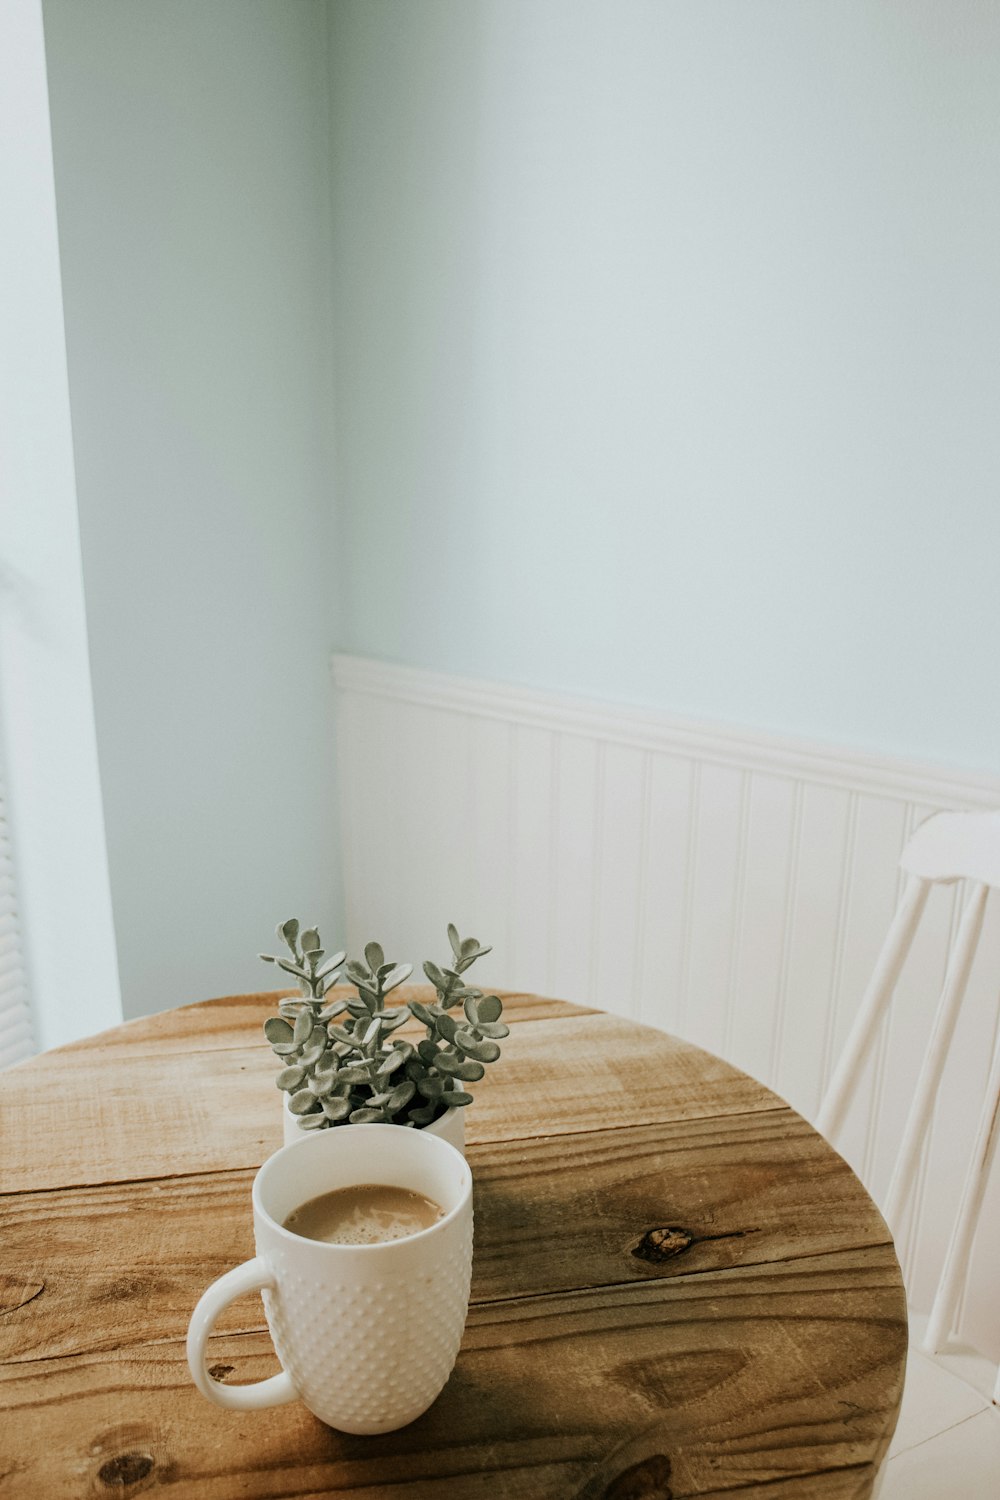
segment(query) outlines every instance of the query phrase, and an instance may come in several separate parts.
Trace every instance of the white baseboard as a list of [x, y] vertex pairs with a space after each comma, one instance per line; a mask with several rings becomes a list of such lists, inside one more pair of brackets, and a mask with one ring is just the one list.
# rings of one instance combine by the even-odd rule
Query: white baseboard
[[[1000, 778], [714, 726], [548, 693], [341, 655], [334, 657], [348, 940], [355, 947], [375, 935], [398, 957], [418, 962], [441, 947], [449, 919], [495, 946], [486, 980], [594, 1004], [683, 1035], [743, 1066], [812, 1118], [895, 907], [899, 850], [919, 821], [938, 809], [1000, 806]], [[971, 1143], [1000, 1015], [1000, 914], [995, 897], [945, 1082], [916, 1212], [896, 1233], [912, 1296], [919, 1306], [929, 1293], [957, 1186], [954, 1157]], [[842, 1149], [879, 1197], [954, 931], [961, 890], [936, 890], [917, 946], [904, 972], [878, 1062], [861, 1088]], [[975, 1262], [963, 1312], [980, 1347], [1000, 1354], [1000, 1318], [988, 1260]], [[1000, 1225], [1000, 1183], [994, 1182], [987, 1217]]]

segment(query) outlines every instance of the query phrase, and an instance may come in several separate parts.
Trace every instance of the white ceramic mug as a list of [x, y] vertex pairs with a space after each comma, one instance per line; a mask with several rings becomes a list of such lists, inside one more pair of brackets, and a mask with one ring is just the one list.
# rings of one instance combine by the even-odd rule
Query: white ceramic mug
[[[205, 1291], [192, 1315], [186, 1346], [194, 1382], [205, 1396], [223, 1406], [246, 1411], [300, 1399], [319, 1419], [341, 1431], [359, 1434], [390, 1432], [416, 1419], [431, 1405], [448, 1379], [457, 1356], [467, 1314], [472, 1258], [472, 1178], [463, 1155], [447, 1142], [422, 1130], [376, 1124], [314, 1132], [268, 1158], [255, 1177], [252, 1196], [257, 1257], [224, 1274]], [[362, 1246], [330, 1244], [301, 1237], [282, 1226], [289, 1214], [309, 1199], [334, 1189], [370, 1183], [402, 1187], [424, 1194], [444, 1208], [444, 1216], [427, 1229], [400, 1240]], [[283, 1372], [269, 1379], [244, 1386], [222, 1385], [206, 1369], [206, 1345], [217, 1317], [233, 1299], [258, 1289], [262, 1292], [267, 1321]]]

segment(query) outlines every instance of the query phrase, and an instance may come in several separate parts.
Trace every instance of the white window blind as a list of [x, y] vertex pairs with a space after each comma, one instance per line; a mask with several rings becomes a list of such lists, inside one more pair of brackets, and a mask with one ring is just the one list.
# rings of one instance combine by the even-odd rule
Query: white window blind
[[13, 853], [8, 816], [8, 804], [3, 763], [0, 759], [0, 1070], [33, 1054], [36, 1050], [31, 1017], [29, 990], [23, 952], [16, 895]]

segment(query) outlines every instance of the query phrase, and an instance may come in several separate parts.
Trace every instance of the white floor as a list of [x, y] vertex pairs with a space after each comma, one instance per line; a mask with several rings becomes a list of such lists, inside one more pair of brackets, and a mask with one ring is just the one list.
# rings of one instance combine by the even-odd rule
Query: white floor
[[[968, 1349], [930, 1359], [911, 1346], [902, 1411], [882, 1477], [879, 1500], [1000, 1500], [1000, 1409], [990, 1400], [997, 1368]], [[923, 1329], [910, 1328], [914, 1347]]]

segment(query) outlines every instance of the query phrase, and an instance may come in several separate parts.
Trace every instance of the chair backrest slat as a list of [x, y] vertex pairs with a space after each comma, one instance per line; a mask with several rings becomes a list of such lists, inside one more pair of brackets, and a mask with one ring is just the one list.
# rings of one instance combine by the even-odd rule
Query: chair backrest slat
[[831, 1140], [840, 1130], [881, 1019], [886, 1009], [913, 941], [930, 889], [930, 881], [911, 877], [907, 882], [902, 897], [831, 1082], [821, 1106], [817, 1121], [818, 1130]]

